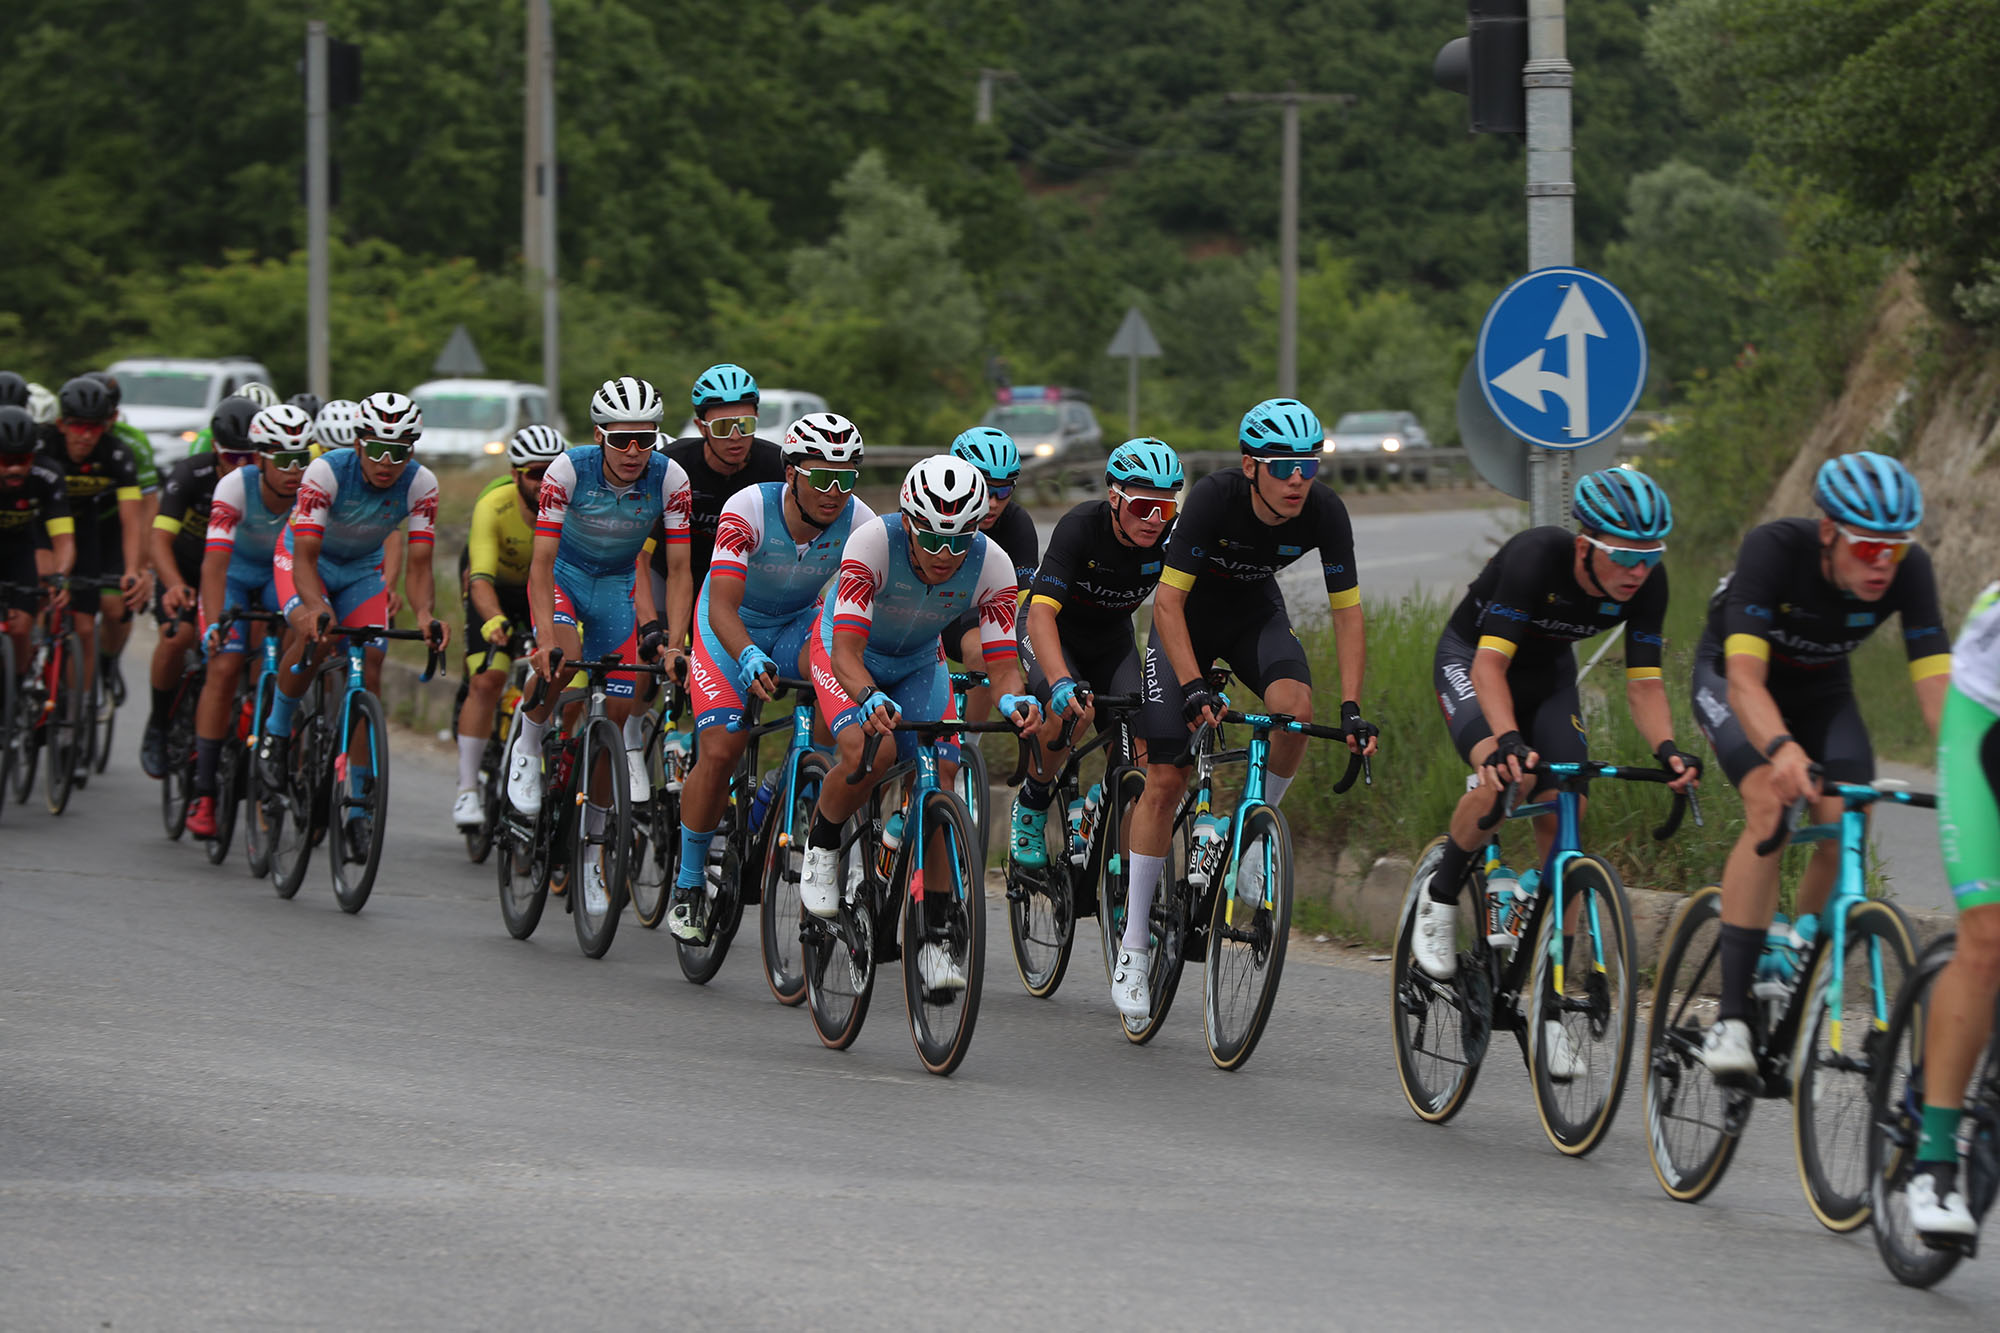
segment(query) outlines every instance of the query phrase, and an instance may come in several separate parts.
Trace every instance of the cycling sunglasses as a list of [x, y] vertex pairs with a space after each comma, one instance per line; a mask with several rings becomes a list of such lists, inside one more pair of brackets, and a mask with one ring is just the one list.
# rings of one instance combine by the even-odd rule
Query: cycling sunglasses
[[1850, 546], [1855, 556], [1865, 564], [1873, 565], [1882, 561], [1885, 556], [1890, 557], [1893, 563], [1900, 564], [1907, 556], [1915, 541], [1914, 537], [1892, 538], [1888, 539], [1854, 532], [1844, 526], [1836, 525], [1838, 533]]
[[413, 456], [415, 447], [412, 443], [364, 439], [358, 442], [358, 446], [365, 457], [373, 461], [398, 463], [407, 461]]
[[231, 469], [254, 464], [258, 461], [260, 456], [255, 451], [244, 451], [244, 452], [216, 450], [216, 457], [223, 467]]
[[1592, 546], [1605, 553], [1615, 564], [1628, 569], [1643, 566], [1649, 570], [1658, 565], [1664, 556], [1666, 548], [1663, 542], [1658, 548], [1638, 549], [1614, 546], [1586, 535], [1584, 539]]
[[604, 446], [621, 452], [650, 451], [658, 445], [660, 431], [650, 430], [616, 431], [606, 430], [603, 434]]
[[968, 551], [974, 534], [970, 533], [948, 534], [919, 530], [914, 534], [918, 545], [928, 553], [962, 555]]
[[302, 469], [308, 465], [311, 460], [310, 450], [269, 451], [255, 456], [263, 462], [279, 470], [294, 471]]
[[1316, 457], [1300, 459], [1292, 458], [1270, 458], [1253, 456], [1256, 463], [1266, 468], [1273, 480], [1290, 480], [1297, 475], [1309, 480], [1315, 478], [1320, 468], [1320, 460]]
[[736, 435], [748, 437], [754, 435], [758, 419], [755, 414], [711, 419], [702, 423], [704, 429], [714, 438], [721, 439]]
[[1010, 497], [1018, 481], [1019, 474], [1017, 473], [1002, 479], [985, 477], [989, 495], [993, 499], [1003, 500]]
[[536, 467], [516, 467], [515, 472], [517, 478], [526, 479], [539, 484], [547, 473], [547, 465]]
[[858, 483], [859, 469], [845, 468], [811, 468], [804, 470], [803, 474], [808, 484], [817, 491], [826, 492], [837, 489], [842, 492], [852, 492]]
[[1176, 498], [1146, 497], [1133, 497], [1120, 488], [1116, 491], [1123, 500], [1126, 511], [1139, 521], [1172, 521], [1177, 514], [1178, 502]]

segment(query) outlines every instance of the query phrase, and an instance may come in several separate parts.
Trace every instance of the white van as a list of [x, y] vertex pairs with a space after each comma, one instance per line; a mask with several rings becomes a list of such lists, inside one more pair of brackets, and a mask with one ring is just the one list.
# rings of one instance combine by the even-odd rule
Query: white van
[[270, 373], [263, 364], [245, 357], [218, 358], [141, 357], [119, 360], [106, 368], [119, 382], [122, 418], [148, 436], [161, 469], [185, 457], [191, 442], [207, 427], [219, 401], [254, 381], [271, 385]]
[[469, 463], [503, 457], [511, 437], [520, 427], [531, 424], [554, 424], [545, 389], [540, 384], [491, 379], [457, 378], [426, 381], [408, 392], [423, 412], [424, 430], [417, 450], [423, 459]]

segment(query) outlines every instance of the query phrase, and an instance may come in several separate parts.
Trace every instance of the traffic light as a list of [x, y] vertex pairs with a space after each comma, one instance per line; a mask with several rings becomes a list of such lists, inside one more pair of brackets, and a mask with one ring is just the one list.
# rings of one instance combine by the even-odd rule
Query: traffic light
[[1468, 95], [1472, 133], [1521, 134], [1526, 131], [1526, 111], [1523, 75], [1528, 53], [1527, 28], [1527, 0], [1468, 0], [1468, 36], [1453, 39], [1441, 48], [1434, 63], [1434, 78], [1442, 88]]

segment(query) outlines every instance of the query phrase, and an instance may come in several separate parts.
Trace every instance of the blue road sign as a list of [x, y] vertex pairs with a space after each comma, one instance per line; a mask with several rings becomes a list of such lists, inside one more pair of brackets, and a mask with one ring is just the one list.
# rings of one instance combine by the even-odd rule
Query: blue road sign
[[1517, 280], [1492, 303], [1482, 324], [1476, 354], [1477, 375], [1486, 400], [1509, 429], [1525, 440], [1552, 449], [1577, 449], [1606, 438], [1621, 427], [1642, 395], [1649, 359], [1643, 328], [1629, 301], [1612, 284], [1590, 272], [1573, 268], [1544, 268]]

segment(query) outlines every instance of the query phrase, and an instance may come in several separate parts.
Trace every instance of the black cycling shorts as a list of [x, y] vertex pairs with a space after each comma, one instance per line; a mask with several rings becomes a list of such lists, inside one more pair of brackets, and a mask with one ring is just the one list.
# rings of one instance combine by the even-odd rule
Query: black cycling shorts
[[[1834, 782], [1870, 784], [1876, 775], [1872, 744], [1849, 679], [1845, 674], [1811, 690], [1787, 689], [1781, 684], [1771, 691], [1787, 731]], [[1749, 739], [1730, 704], [1727, 678], [1713, 662], [1697, 656], [1692, 681], [1693, 712], [1731, 784], [1739, 787], [1746, 774], [1769, 761]]]
[[[75, 552], [72, 574], [79, 579], [94, 579], [118, 576], [123, 574], [122, 536], [107, 547], [105, 539], [107, 530], [101, 521], [81, 519], [76, 523], [73, 535]], [[110, 531], [116, 536], [120, 531], [114, 524]]]
[[[966, 635], [980, 633], [977, 611], [969, 611], [953, 621], [942, 631], [941, 640], [947, 660], [963, 670], [967, 665], [962, 659], [962, 648]], [[977, 670], [983, 669], [983, 663], [970, 668]]]
[[12, 585], [4, 592], [4, 608], [11, 611], [18, 610], [32, 615], [39, 607], [36, 548], [30, 540], [24, 539], [0, 545], [0, 581]]
[[[1218, 659], [1229, 667], [1244, 686], [1261, 697], [1274, 681], [1295, 680], [1310, 685], [1311, 675], [1304, 648], [1291, 624], [1275, 583], [1263, 599], [1252, 593], [1248, 612], [1226, 617], [1215, 615], [1191, 616], [1188, 623], [1195, 659], [1205, 673]], [[1185, 695], [1164, 652], [1157, 625], [1150, 630], [1142, 666], [1142, 704], [1138, 730], [1152, 757], [1183, 754], [1190, 732], [1183, 713]]]
[[[1138, 694], [1142, 687], [1142, 665], [1136, 642], [1129, 633], [1112, 640], [1062, 644], [1064, 658], [1075, 680], [1088, 686], [1094, 694]], [[1049, 702], [1052, 685], [1033, 653], [1031, 641], [1024, 636], [1020, 645], [1020, 655], [1028, 689], [1045, 705]]]
[[[1517, 725], [1528, 747], [1548, 761], [1581, 763], [1588, 759], [1587, 737], [1583, 727], [1573, 658], [1566, 651], [1553, 663], [1535, 671], [1509, 671], [1507, 677]], [[1471, 682], [1471, 666], [1476, 649], [1448, 627], [1441, 636], [1434, 660], [1434, 689], [1454, 746], [1461, 758], [1470, 766], [1472, 749], [1494, 733], [1480, 706]]]

